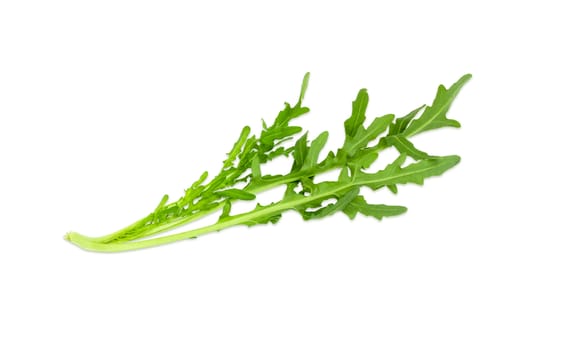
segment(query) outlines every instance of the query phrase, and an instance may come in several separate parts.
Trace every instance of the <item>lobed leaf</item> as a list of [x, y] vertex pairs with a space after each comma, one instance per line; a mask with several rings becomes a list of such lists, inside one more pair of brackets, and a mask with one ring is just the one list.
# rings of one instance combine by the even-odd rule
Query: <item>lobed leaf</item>
[[344, 123], [346, 136], [350, 137], [354, 137], [360, 128], [363, 128], [363, 124], [366, 118], [365, 114], [369, 100], [369, 97], [366, 89], [361, 89], [358, 93], [356, 98], [352, 105], [352, 114]]
[[413, 120], [407, 128], [403, 131], [404, 136], [410, 136], [429, 130], [448, 126], [453, 127], [460, 127], [459, 121], [447, 118], [446, 115], [452, 103], [464, 84], [470, 80], [471, 74], [467, 74], [462, 77], [447, 90], [443, 85], [439, 86], [437, 93], [432, 105], [424, 110], [421, 116], [417, 119]]
[[385, 131], [394, 119], [394, 115], [389, 114], [375, 119], [366, 130], [362, 127], [357, 129], [355, 135], [346, 138], [343, 148], [346, 152], [349, 157], [354, 156], [358, 151], [367, 146], [369, 142], [375, 140], [379, 135]]
[[390, 126], [388, 135], [394, 135], [402, 133], [408, 126], [409, 125], [411, 120], [418, 115], [420, 111], [424, 109], [427, 105], [422, 105], [409, 113], [405, 116], [400, 118], [397, 118], [394, 123]]
[[304, 220], [316, 219], [321, 218], [332, 215], [337, 212], [341, 211], [349, 205], [358, 195], [359, 191], [359, 187], [356, 187], [351, 190], [340, 196], [334, 204], [330, 204], [315, 211], [299, 210]]
[[396, 148], [398, 152], [403, 153], [407, 155], [416, 160], [427, 159], [434, 158], [434, 156], [430, 156], [425, 152], [418, 150], [407, 138], [400, 134], [396, 134], [398, 135], [387, 136], [384, 140], [388, 145]]
[[392, 206], [380, 204], [368, 204], [363, 196], [357, 196], [354, 200], [349, 203], [343, 210], [343, 211], [350, 219], [354, 219], [358, 212], [366, 216], [370, 216], [375, 218], [381, 220], [385, 217], [400, 215], [406, 212], [408, 208], [401, 206]]
[[233, 163], [239, 154], [243, 146], [247, 140], [247, 138], [250, 132], [250, 127], [246, 126], [242, 129], [242, 130], [238, 139], [235, 143], [226, 160], [224, 161], [223, 166], [224, 169], [231, 167]]
[[248, 200], [252, 200], [256, 198], [256, 195], [250, 192], [239, 189], [233, 188], [230, 189], [214, 192], [214, 194], [219, 196], [222, 197], [233, 199]]
[[291, 136], [297, 133], [301, 132], [302, 128], [297, 126], [283, 126], [285, 127], [280, 127], [269, 129], [263, 132], [260, 139], [261, 143], [265, 145], [273, 147], [274, 141]]
[[306, 131], [303, 136], [298, 139], [295, 144], [293, 153], [294, 163], [292, 167], [292, 171], [300, 170], [303, 166], [309, 149], [307, 145], [307, 138], [308, 134]]
[[412, 183], [422, 185], [425, 178], [441, 175], [446, 171], [459, 163], [460, 157], [454, 155], [421, 160], [417, 162], [401, 168], [406, 158], [406, 154], [401, 154], [398, 159], [379, 172], [371, 174], [360, 172], [355, 179], [361, 184], [369, 187], [375, 190], [383, 186]]
[[318, 162], [318, 158], [320, 153], [324, 147], [328, 139], [329, 134], [325, 131], [312, 141], [305, 158], [303, 164], [303, 169], [313, 168]]

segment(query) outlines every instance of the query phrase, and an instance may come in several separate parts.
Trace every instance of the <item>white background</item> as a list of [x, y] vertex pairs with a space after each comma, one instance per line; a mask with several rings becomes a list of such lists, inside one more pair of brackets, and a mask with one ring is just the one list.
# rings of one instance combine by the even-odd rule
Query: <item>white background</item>
[[[563, 349], [563, 275], [560, 150], [562, 82], [561, 20], [556, 1], [405, 1], [381, 2], [285, 1], [281, 2], [209, 1], [202, 6], [180, 1], [1, 1], [0, 15], [0, 349]], [[343, 214], [305, 223], [294, 213], [287, 213], [276, 226], [238, 227], [190, 241], [131, 253], [99, 254], [82, 251], [62, 239], [69, 229], [93, 236], [106, 234], [147, 214], [166, 192], [176, 197], [204, 170], [215, 172], [244, 124], [259, 130], [261, 117], [271, 122], [284, 101], [295, 102], [303, 73], [312, 72], [306, 103], [313, 111], [298, 122], [312, 132], [331, 131], [330, 148], [338, 147], [356, 90], [365, 86], [370, 93], [369, 118], [387, 113], [403, 114], [423, 103], [430, 103], [440, 82], [449, 86], [466, 72], [475, 75], [459, 96], [449, 115], [462, 123], [462, 129], [445, 129], [415, 138], [415, 144], [433, 154], [461, 154], [463, 163], [440, 178], [429, 179], [424, 186], [403, 186], [396, 197], [383, 193], [372, 196], [383, 202], [409, 206], [408, 214], [380, 222], [362, 217], [350, 222]]]

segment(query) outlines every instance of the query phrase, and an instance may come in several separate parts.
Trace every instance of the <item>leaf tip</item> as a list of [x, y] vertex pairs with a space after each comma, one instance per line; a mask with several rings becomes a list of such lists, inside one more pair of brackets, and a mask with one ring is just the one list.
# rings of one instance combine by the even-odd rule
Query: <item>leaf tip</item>
[[448, 168], [451, 168], [455, 166], [461, 162], [461, 157], [457, 155], [450, 155], [452, 156], [447, 156], [443, 158], [448, 165]]
[[306, 91], [308, 86], [310, 76], [310, 72], [306, 72], [303, 78], [300, 93], [298, 104], [301, 104], [305, 96]]
[[468, 73], [459, 78], [458, 81], [455, 83], [454, 83], [452, 87], [454, 86], [458, 86], [460, 88], [464, 85], [472, 78], [472, 74]]

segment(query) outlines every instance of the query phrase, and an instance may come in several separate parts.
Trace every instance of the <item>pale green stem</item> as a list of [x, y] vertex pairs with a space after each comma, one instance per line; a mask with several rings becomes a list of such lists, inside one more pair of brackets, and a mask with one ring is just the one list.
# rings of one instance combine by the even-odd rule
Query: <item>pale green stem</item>
[[330, 192], [305, 197], [301, 197], [291, 201], [287, 201], [276, 205], [265, 207], [261, 209], [233, 216], [228, 220], [223, 221], [203, 227], [183, 232], [156, 238], [137, 241], [108, 243], [101, 243], [93, 241], [88, 237], [79, 234], [74, 232], [69, 233], [65, 238], [74, 244], [84, 249], [93, 251], [104, 252], [116, 252], [140, 249], [167, 244], [179, 241], [194, 238], [208, 233], [215, 232], [230, 227], [250, 222], [261, 217], [270, 215], [297, 207], [311, 201], [315, 201], [345, 190], [349, 187], [358, 186], [353, 182], [352, 184], [343, 185]]
[[[124, 241], [119, 241], [118, 237], [128, 230], [147, 221], [148, 217], [141, 220], [115, 233], [101, 237], [96, 238], [85, 236], [75, 232], [70, 232], [64, 238], [82, 248], [88, 250], [102, 252], [116, 252], [140, 249], [161, 245], [192, 238], [209, 233], [218, 231], [228, 227], [239, 225], [270, 213], [282, 212], [311, 201], [330, 196], [349, 187], [359, 185], [355, 183], [342, 186], [335, 191], [314, 196], [303, 197], [293, 201], [288, 201], [278, 205], [270, 206], [257, 210], [233, 216], [228, 220], [199, 228], [165, 236], [151, 239]], [[343, 165], [337, 162], [317, 172], [309, 171], [286, 175], [276, 180], [248, 189], [248, 191], [256, 194], [297, 180], [305, 176], [318, 175], [338, 168]], [[145, 238], [181, 226], [218, 211], [224, 206], [225, 201], [212, 210], [201, 212], [182, 218], [178, 218], [148, 230], [135, 239]]]

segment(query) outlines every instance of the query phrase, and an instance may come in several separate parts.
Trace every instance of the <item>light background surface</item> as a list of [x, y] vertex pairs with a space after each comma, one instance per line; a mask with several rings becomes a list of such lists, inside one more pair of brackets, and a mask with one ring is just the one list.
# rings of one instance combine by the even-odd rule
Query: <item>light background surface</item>
[[[563, 349], [563, 231], [561, 227], [560, 142], [563, 69], [560, 38], [563, 27], [556, 1], [360, 1], [207, 2], [95, 1], [1, 1], [0, 11], [0, 349]], [[408, 214], [380, 222], [362, 217], [350, 222], [343, 214], [306, 223], [290, 212], [276, 226], [238, 227], [192, 241], [131, 253], [97, 254], [80, 250], [61, 239], [69, 229], [93, 236], [108, 233], [143, 216], [155, 206], [165, 192], [176, 198], [203, 170], [215, 171], [244, 124], [258, 131], [261, 118], [272, 121], [284, 101], [295, 102], [303, 73], [312, 73], [306, 103], [313, 111], [298, 121], [314, 135], [330, 129], [329, 147], [336, 148], [342, 140], [343, 126], [358, 88], [367, 87], [371, 97], [368, 117], [390, 113], [403, 114], [423, 103], [430, 103], [439, 84], [449, 85], [467, 72], [475, 76], [462, 91], [449, 115], [462, 123], [462, 129], [445, 129], [415, 138], [414, 143], [430, 153], [462, 155], [461, 164], [441, 177], [428, 180], [424, 186], [403, 186], [397, 196], [379, 193], [372, 198], [409, 207]]]

